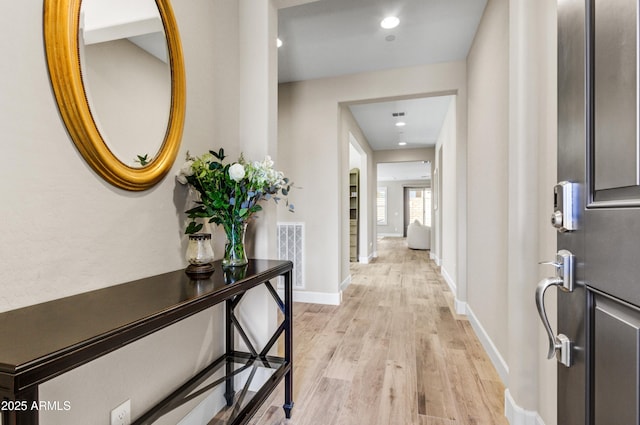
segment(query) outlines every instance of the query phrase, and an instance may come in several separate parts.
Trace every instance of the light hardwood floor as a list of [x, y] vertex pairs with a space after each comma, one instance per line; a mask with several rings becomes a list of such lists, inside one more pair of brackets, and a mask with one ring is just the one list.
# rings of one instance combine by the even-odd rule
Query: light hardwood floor
[[294, 406], [291, 420], [284, 419], [282, 383], [253, 419], [252, 425], [508, 425], [503, 413], [504, 387], [466, 319], [453, 313], [452, 296], [426, 251], [409, 251], [403, 238], [382, 238], [378, 244], [378, 258], [370, 264], [351, 263], [352, 283], [343, 294], [343, 302], [339, 307], [297, 303], [294, 307]]

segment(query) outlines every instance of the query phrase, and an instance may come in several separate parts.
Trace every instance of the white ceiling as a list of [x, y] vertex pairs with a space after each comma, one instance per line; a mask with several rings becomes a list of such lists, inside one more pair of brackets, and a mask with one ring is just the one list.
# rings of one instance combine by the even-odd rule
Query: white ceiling
[[[419, 148], [435, 146], [438, 137], [451, 100], [452, 96], [433, 97], [353, 105], [349, 107], [373, 150], [380, 150], [404, 148]], [[394, 124], [401, 121], [405, 122], [405, 126], [399, 127]], [[404, 116], [394, 117], [393, 113], [404, 113]], [[399, 146], [398, 142], [405, 142], [405, 146]]]
[[[297, 81], [377, 70], [461, 60], [466, 58], [487, 0], [319, 0], [305, 4], [280, 9], [278, 16], [278, 36], [283, 43], [279, 50], [279, 82]], [[386, 30], [380, 27], [380, 20], [389, 15], [396, 15], [400, 20], [400, 25], [394, 29]], [[393, 41], [385, 40], [390, 36], [395, 37]]]
[[423, 161], [416, 161], [412, 162], [381, 163], [377, 164], [377, 181], [381, 182], [388, 181], [428, 180], [431, 180], [431, 164]]
[[[486, 4], [486, 0], [314, 0], [280, 0], [280, 5], [297, 4], [291, 7], [280, 8], [278, 16], [279, 36], [283, 43], [278, 52], [279, 83], [337, 76], [349, 74], [466, 59]], [[400, 149], [434, 146], [452, 96], [368, 103], [364, 100], [349, 106], [373, 150]], [[386, 30], [380, 27], [380, 21], [389, 14], [400, 18], [400, 24], [396, 29]], [[405, 112], [406, 127], [399, 129], [395, 124], [392, 112]], [[407, 141], [406, 147], [398, 146], [398, 141]], [[400, 168], [394, 168], [393, 173], [401, 174]]]
[[82, 2], [81, 7], [80, 23], [81, 31], [80, 36], [83, 45], [88, 45], [124, 39], [128, 40], [162, 61], [168, 64], [168, 55], [163, 24], [158, 7], [154, 1], [148, 0], [94, 0]]

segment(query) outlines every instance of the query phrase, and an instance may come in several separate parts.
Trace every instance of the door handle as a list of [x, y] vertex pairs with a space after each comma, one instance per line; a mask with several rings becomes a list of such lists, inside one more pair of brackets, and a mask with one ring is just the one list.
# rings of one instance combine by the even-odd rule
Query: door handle
[[552, 286], [556, 286], [565, 292], [572, 292], [574, 287], [574, 255], [566, 250], [560, 250], [557, 255], [557, 261], [551, 263], [556, 269], [556, 276], [543, 279], [538, 283], [535, 296], [537, 309], [548, 336], [549, 346], [547, 357], [549, 360], [556, 355], [559, 362], [568, 367], [571, 366], [572, 356], [572, 344], [569, 338], [563, 334], [554, 335], [547, 316], [544, 301], [544, 297], [547, 289]]

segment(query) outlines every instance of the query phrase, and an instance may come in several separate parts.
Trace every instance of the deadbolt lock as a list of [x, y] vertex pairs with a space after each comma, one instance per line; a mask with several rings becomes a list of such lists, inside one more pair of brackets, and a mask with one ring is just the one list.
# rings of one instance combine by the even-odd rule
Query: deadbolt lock
[[551, 224], [560, 232], [564, 232], [577, 230], [577, 219], [576, 208], [577, 202], [576, 198], [578, 193], [577, 189], [578, 185], [575, 183], [564, 181], [554, 186], [554, 210], [551, 217]]

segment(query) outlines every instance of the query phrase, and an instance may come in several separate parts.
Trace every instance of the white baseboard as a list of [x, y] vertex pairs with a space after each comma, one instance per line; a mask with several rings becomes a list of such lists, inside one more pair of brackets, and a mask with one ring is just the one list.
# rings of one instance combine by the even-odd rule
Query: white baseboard
[[212, 412], [218, 412], [224, 408], [226, 404], [224, 400], [224, 386], [215, 389], [212, 393], [203, 400], [180, 421], [177, 425], [198, 425], [207, 424], [210, 420]]
[[342, 292], [351, 284], [352, 279], [351, 275], [350, 275], [342, 281], [339, 287], [339, 291]]
[[459, 300], [456, 298], [454, 298], [454, 306], [456, 314], [461, 315], [467, 315], [467, 303]]
[[465, 302], [465, 308], [468, 319], [475, 333], [503, 382], [505, 385], [508, 381], [509, 370], [506, 362], [493, 342], [469, 306]]
[[467, 306], [466, 302], [460, 301], [457, 297], [457, 293], [456, 289], [457, 287], [455, 282], [444, 268], [441, 268], [441, 273], [451, 292], [454, 296], [454, 306], [456, 314], [462, 315], [466, 315], [466, 306]]
[[373, 254], [372, 254], [368, 256], [360, 256], [359, 258], [359, 262], [362, 264], [369, 264], [373, 259]]
[[454, 295], [454, 296], [457, 295], [457, 287], [455, 282], [448, 272], [444, 267], [441, 267], [441, 274], [448, 285], [451, 291]]
[[440, 259], [435, 253], [431, 252], [430, 253], [430, 259], [438, 266], [442, 265], [441, 264], [441, 260]]
[[377, 233], [377, 236], [380, 237], [403, 237], [403, 234], [401, 233]]
[[545, 425], [544, 422], [537, 412], [526, 410], [516, 404], [510, 393], [509, 389], [505, 389], [505, 415], [510, 425]]
[[[330, 305], [340, 305], [342, 301], [342, 293], [351, 283], [351, 274], [339, 285], [339, 292], [335, 293], [317, 292], [313, 291], [295, 290], [293, 292], [293, 301], [297, 302]], [[278, 289], [279, 296], [283, 297], [284, 293], [282, 289]]]
[[[295, 302], [310, 303], [314, 304], [337, 305], [341, 305], [342, 295], [342, 291], [335, 293], [331, 293], [308, 291], [297, 291], [293, 290], [293, 301]], [[284, 293], [280, 288], [278, 292], [281, 297], [284, 297]]]

